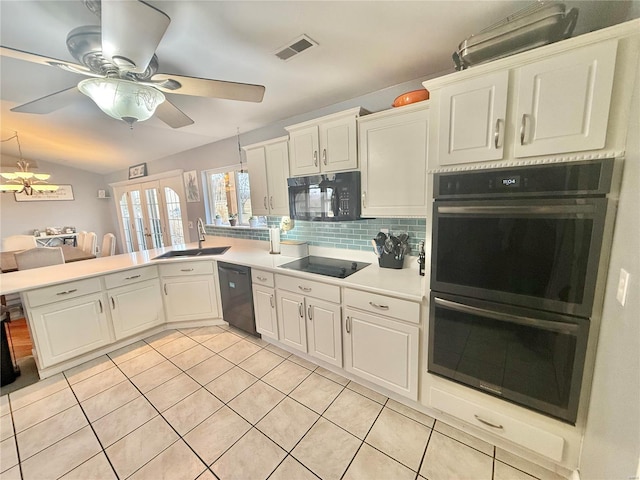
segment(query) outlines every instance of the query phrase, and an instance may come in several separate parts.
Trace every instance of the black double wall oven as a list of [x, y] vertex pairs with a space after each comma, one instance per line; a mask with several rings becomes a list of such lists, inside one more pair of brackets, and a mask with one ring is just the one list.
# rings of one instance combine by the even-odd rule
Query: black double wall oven
[[614, 159], [561, 163], [500, 169], [435, 174], [434, 194], [428, 370], [433, 373], [571, 423], [576, 421], [585, 358], [609, 202], [607, 195], [611, 189]]

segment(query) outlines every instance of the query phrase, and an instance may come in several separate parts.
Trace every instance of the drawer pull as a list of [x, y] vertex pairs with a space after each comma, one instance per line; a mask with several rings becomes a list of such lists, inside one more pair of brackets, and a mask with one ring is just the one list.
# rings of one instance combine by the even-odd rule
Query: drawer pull
[[189, 268], [187, 269], [182, 269], [179, 271], [186, 272], [190, 272], [194, 270], [193, 268]]
[[65, 295], [73, 293], [77, 291], [77, 289], [73, 289], [69, 290], [56, 293], [56, 295]]
[[389, 310], [389, 306], [387, 305], [381, 305], [370, 301], [369, 303], [372, 307], [377, 308], [383, 310]]
[[474, 413], [474, 417], [480, 422], [492, 428], [503, 430], [504, 428], [502, 425], [496, 424], [486, 420], [482, 419], [479, 415], [475, 414]]
[[130, 280], [138, 278], [142, 275], [138, 274], [137, 275], [129, 276], [130, 277], [125, 277], [125, 280]]
[[311, 292], [312, 290], [312, 288], [308, 287], [304, 287], [300, 285], [298, 287], [301, 291], [306, 292]]
[[257, 279], [260, 281], [267, 281], [267, 277], [259, 276], [257, 276]]

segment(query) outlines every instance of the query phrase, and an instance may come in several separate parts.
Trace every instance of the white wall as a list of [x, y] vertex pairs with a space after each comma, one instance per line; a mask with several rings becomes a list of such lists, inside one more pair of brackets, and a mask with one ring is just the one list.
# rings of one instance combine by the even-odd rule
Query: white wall
[[[640, 80], [637, 75], [631, 110], [622, 186], [615, 228], [592, 388], [592, 392], [580, 464], [580, 472], [582, 480], [619, 479], [637, 478], [640, 467], [640, 215]], [[616, 302], [616, 291], [621, 267], [631, 274], [631, 278], [625, 307]]]
[[97, 199], [97, 189], [105, 189], [106, 185], [102, 175], [89, 172], [56, 164], [38, 161], [38, 171], [51, 174], [50, 183], [71, 184], [74, 196], [74, 201], [54, 201], [16, 202], [13, 193], [6, 193], [0, 194], [0, 237], [16, 234], [31, 234], [34, 229], [43, 230], [47, 227], [56, 227], [75, 226], [77, 230], [96, 231], [99, 246], [103, 235], [108, 232], [117, 233], [114, 214], [115, 210], [110, 199]]

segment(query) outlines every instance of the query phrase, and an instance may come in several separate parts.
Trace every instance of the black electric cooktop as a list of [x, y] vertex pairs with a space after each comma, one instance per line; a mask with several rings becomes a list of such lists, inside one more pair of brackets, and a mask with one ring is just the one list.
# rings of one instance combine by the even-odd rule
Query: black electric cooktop
[[354, 273], [370, 265], [369, 263], [315, 256], [308, 256], [279, 266], [282, 268], [317, 274], [339, 278], [345, 278]]

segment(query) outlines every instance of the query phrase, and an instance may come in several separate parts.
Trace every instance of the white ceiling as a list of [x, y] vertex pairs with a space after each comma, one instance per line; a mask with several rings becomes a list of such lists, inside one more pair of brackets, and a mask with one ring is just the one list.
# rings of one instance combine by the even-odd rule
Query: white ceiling
[[[52, 162], [105, 174], [139, 163], [147, 162], [235, 135], [238, 127], [243, 133], [275, 122], [387, 87], [453, 69], [452, 52], [463, 39], [517, 11], [531, 2], [494, 0], [456, 1], [231, 1], [152, 1], [147, 2], [169, 15], [172, 21], [156, 52], [160, 63], [159, 72], [265, 85], [266, 93], [262, 104], [174, 95], [167, 97], [195, 121], [193, 125], [174, 130], [156, 118], [135, 125], [132, 131], [125, 123], [106, 116], [89, 99], [78, 92], [68, 106], [46, 115], [10, 112], [13, 107], [73, 86], [85, 77], [54, 68], [4, 57], [0, 59], [1, 133], [2, 140], [18, 132], [24, 158]], [[0, 1], [0, 39], [3, 46], [75, 62], [66, 48], [67, 33], [75, 27], [100, 23], [81, 0]], [[639, 10], [633, 1], [566, 1], [567, 7], [580, 7], [579, 21], [574, 35], [624, 21]], [[274, 57], [274, 52], [304, 33], [320, 45], [286, 62]], [[17, 156], [16, 141], [2, 143], [2, 155]]]

